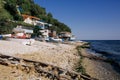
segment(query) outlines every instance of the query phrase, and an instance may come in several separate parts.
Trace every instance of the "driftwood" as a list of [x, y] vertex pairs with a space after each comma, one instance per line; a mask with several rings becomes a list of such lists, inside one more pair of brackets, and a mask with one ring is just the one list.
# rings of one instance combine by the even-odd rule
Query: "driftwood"
[[26, 59], [18, 58], [11, 56], [0, 54], [0, 64], [8, 66], [19, 69], [22, 71], [33, 74], [34, 72], [34, 74], [38, 74], [40, 76], [46, 77], [50, 79], [51, 80], [95, 80], [95, 79], [85, 75], [72, 71], [68, 71], [59, 67], [44, 63], [36, 61], [34, 61]]

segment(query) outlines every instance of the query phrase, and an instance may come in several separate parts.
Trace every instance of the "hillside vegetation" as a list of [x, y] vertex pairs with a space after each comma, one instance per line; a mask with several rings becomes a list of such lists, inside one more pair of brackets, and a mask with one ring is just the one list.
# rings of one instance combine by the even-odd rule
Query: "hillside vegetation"
[[[25, 14], [35, 16], [39, 18], [48, 23], [52, 24], [53, 26], [50, 27], [51, 30], [56, 30], [57, 32], [58, 33], [62, 31], [66, 31], [71, 32], [71, 29], [65, 24], [54, 18], [53, 19], [53, 15], [49, 12], [50, 13], [47, 13], [45, 8], [42, 7], [37, 4], [34, 3], [34, 0], [0, 0], [0, 34], [9, 33], [11, 33], [11, 31], [18, 23], [16, 23], [19, 22], [20, 25], [21, 24], [25, 24], [23, 23], [23, 19], [22, 17], [19, 13], [17, 9], [17, 6], [19, 6], [21, 15], [22, 14]], [[12, 22], [14, 21], [17, 21], [17, 22]], [[28, 26], [30, 26], [29, 24]]]

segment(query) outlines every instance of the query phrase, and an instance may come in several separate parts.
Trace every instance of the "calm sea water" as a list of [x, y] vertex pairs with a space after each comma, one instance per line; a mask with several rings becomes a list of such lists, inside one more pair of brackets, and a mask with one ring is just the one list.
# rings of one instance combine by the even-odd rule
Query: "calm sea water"
[[101, 54], [106, 57], [114, 60], [119, 63], [120, 63], [120, 40], [88, 40], [86, 41], [92, 43], [90, 44], [91, 46], [90, 50], [94, 53], [97, 54]]

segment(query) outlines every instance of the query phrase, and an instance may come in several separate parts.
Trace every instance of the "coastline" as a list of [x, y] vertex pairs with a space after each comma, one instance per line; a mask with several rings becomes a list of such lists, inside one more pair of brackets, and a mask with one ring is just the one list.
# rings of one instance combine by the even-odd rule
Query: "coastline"
[[[114, 70], [113, 66], [109, 63], [102, 61], [100, 57], [97, 57], [95, 55], [89, 54], [89, 51], [88, 53], [86, 49], [81, 49], [81, 55], [84, 56], [83, 60], [82, 61], [82, 65], [85, 69], [87, 74], [91, 75], [90, 76], [95, 78], [99, 80], [119, 80], [120, 78], [120, 74]], [[96, 59], [94, 58], [96, 57]]]
[[[93, 78], [100, 80], [119, 80], [120, 78], [120, 74], [116, 72], [110, 64], [105, 62], [101, 61], [99, 57], [99, 60], [97, 56], [96, 58], [95, 55], [89, 54], [86, 49], [86, 47], [89, 47], [88, 43], [83, 42], [67, 43], [64, 44], [60, 43], [51, 43], [35, 41], [31, 46], [25, 45], [22, 44], [17, 42], [11, 41], [0, 41], [0, 49], [1, 47], [0, 53], [17, 57], [22, 58], [28, 59], [36, 61], [38, 61], [49, 64], [56, 66], [58, 66], [66, 70], [73, 71], [77, 71], [90, 77]], [[17, 70], [12, 70], [5, 66], [1, 65], [0, 64], [1, 69], [0, 70], [1, 72], [5, 72], [7, 74], [0, 74], [1, 79], [5, 79], [7, 76], [7, 80], [9, 77], [6, 75], [10, 75], [13, 71], [15, 75], [12, 75], [11, 74], [12, 79], [16, 79], [17, 78], [22, 75], [23, 75], [23, 78], [26, 78], [24, 73]], [[46, 79], [41, 77], [42, 80], [48, 80], [50, 79]], [[28, 76], [27, 74], [27, 80], [29, 77]], [[18, 75], [16, 78], [15, 74], [16, 75]], [[75, 69], [78, 68], [78, 70]], [[6, 69], [7, 71], [4, 70]], [[6, 72], [8, 71], [9, 73]], [[5, 77], [2, 76], [4, 75]]]
[[[21, 58], [23, 58], [31, 60], [38, 61], [48, 64], [60, 67], [66, 70], [72, 71], [76, 70], [74, 68], [78, 61], [79, 61], [79, 57], [77, 53], [76, 46], [75, 47], [76, 43], [74, 46], [74, 43], [69, 44], [67, 43], [63, 44], [59, 43], [51, 43], [35, 41], [31, 46], [27, 45], [24, 45], [18, 42], [10, 41], [2, 41], [1, 39], [0, 44], [1, 44], [0, 47], [1, 48], [0, 53], [7, 55], [13, 56]], [[22, 75], [24, 79], [26, 74], [23, 74], [21, 71], [19, 74], [18, 70], [14, 69], [11, 71], [11, 69], [8, 69], [8, 67], [1, 65], [0, 64], [1, 68], [0, 71], [6, 73], [5, 76], [4, 74], [0, 74], [1, 79], [7, 79], [9, 80], [9, 76], [11, 72], [11, 74], [12, 74], [13, 71], [13, 74], [15, 74], [19, 75], [17, 77], [14, 75], [11, 75], [12, 78], [13, 79], [15, 79]], [[41, 79], [44, 80], [50, 80], [48, 79]], [[9, 74], [6, 72], [10, 72]], [[27, 78], [28, 80], [28, 75]]]

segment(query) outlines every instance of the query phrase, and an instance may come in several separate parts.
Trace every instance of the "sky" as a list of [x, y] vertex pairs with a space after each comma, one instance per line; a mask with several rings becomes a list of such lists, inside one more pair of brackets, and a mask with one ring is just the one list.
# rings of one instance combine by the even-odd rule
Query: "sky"
[[57, 19], [61, 22], [65, 23], [67, 25], [71, 28], [72, 32], [76, 37], [77, 39], [84, 40], [120, 40], [120, 0], [33, 0], [42, 7], [46, 8], [46, 11], [52, 13], [53, 17]]

